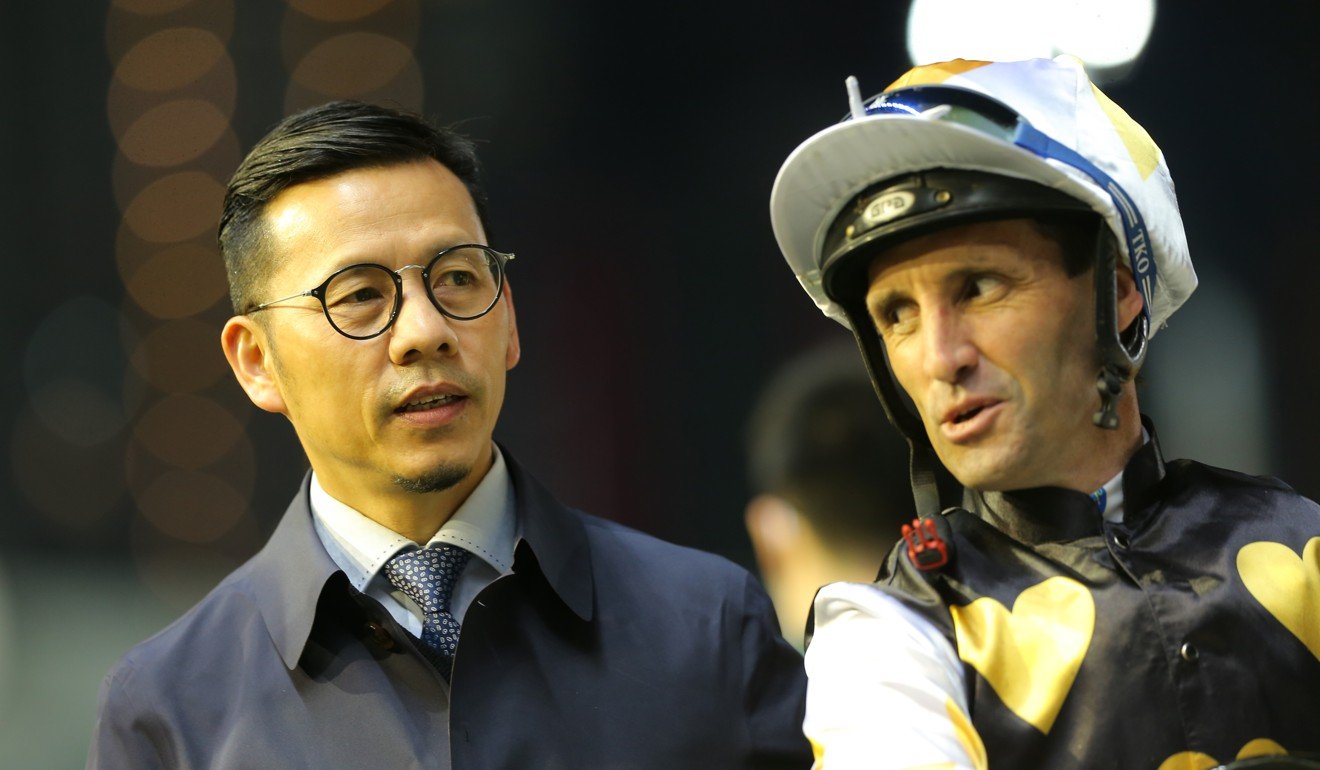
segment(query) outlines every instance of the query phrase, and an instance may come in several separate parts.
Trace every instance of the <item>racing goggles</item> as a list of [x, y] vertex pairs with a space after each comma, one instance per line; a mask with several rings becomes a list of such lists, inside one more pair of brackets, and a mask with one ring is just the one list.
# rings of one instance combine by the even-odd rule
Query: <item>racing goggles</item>
[[1123, 226], [1131, 270], [1145, 300], [1142, 312], [1146, 325], [1150, 323], [1150, 306], [1156, 274], [1151, 242], [1139, 209], [1118, 182], [1084, 156], [1035, 128], [1027, 119], [1002, 102], [978, 92], [953, 86], [913, 86], [880, 94], [863, 107], [854, 78], [849, 78], [848, 85], [852, 110], [849, 118], [858, 119], [869, 116], [906, 116], [953, 124], [1022, 148], [1042, 158], [1056, 160], [1085, 174], [1111, 197]]

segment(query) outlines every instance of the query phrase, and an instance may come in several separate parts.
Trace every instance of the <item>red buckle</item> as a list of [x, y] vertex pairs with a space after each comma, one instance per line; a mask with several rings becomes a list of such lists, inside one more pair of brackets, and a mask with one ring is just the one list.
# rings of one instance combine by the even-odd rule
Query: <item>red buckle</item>
[[906, 543], [908, 557], [916, 568], [923, 571], [935, 570], [947, 564], [949, 560], [949, 546], [938, 533], [934, 519], [914, 519], [912, 524], [904, 524], [901, 529], [902, 537]]

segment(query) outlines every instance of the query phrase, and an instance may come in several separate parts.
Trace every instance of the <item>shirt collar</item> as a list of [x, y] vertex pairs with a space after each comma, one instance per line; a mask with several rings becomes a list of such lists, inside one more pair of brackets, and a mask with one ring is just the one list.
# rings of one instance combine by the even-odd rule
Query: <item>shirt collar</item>
[[1093, 493], [1090, 496], [1095, 502], [1101, 517], [1106, 521], [1113, 523], [1121, 522], [1124, 504], [1122, 482], [1123, 474], [1121, 471]]
[[[462, 547], [480, 558], [502, 575], [512, 569], [517, 530], [514, 493], [503, 456], [498, 447], [493, 447], [493, 465], [467, 498], [425, 546], [447, 543]], [[352, 586], [361, 592], [395, 554], [413, 546], [413, 542], [329, 495], [313, 472], [310, 484], [309, 501], [317, 533], [330, 556], [343, 571]]]
[[[320, 606], [337, 606], [333, 594], [352, 590], [342, 568], [332, 559], [314, 526], [310, 506], [311, 476], [309, 472], [265, 547], [233, 579], [247, 583], [246, 592], [257, 604], [275, 645], [288, 670], [296, 669], [306, 646]], [[516, 545], [512, 570], [531, 579], [544, 579], [566, 607], [585, 622], [594, 618], [594, 580], [583, 514], [567, 509], [506, 453], [506, 472], [515, 506]]]
[[[1109, 523], [1122, 523], [1125, 507], [1123, 478], [1124, 474], [1121, 470], [1117, 474], [1090, 496], [1096, 503], [1102, 518]], [[1142, 432], [1143, 446], [1151, 440], [1151, 435], [1143, 423]]]

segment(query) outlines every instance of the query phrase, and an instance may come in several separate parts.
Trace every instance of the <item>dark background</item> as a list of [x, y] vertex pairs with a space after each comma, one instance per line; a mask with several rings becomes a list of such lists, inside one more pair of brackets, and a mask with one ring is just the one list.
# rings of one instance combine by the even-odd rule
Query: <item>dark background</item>
[[[381, 93], [421, 93], [417, 109], [478, 139], [491, 200], [494, 247], [519, 253], [512, 270], [524, 356], [514, 373], [497, 437], [565, 501], [677, 542], [751, 562], [740, 513], [747, 496], [742, 443], [749, 406], [771, 371], [794, 354], [846, 333], [816, 312], [783, 263], [770, 232], [766, 201], [777, 166], [796, 144], [846, 112], [843, 78], [855, 73], [866, 93], [877, 91], [909, 66], [904, 41], [907, 3], [670, 3], [397, 0], [376, 15], [348, 22], [316, 22], [270, 0], [127, 0], [113, 5], [5, 2], [0, 9], [0, 217], [7, 282], [0, 335], [10, 374], [0, 380], [0, 437], [8, 441], [0, 482], [0, 541], [11, 622], [1, 636], [0, 741], [42, 745], [38, 715], [67, 703], [75, 715], [35, 766], [61, 766], [83, 751], [97, 680], [114, 657], [196, 599], [209, 583], [258, 548], [292, 495], [306, 464], [284, 419], [254, 411], [228, 376], [215, 337], [227, 313], [224, 300], [182, 317], [208, 346], [185, 360], [142, 359], [141, 342], [168, 321], [139, 307], [126, 292], [124, 210], [144, 171], [125, 161], [113, 127], [125, 104], [113, 77], [121, 56], [147, 33], [172, 26], [208, 25], [226, 45], [234, 72], [228, 135], [190, 164], [226, 179], [238, 157], [290, 108], [330, 98], [289, 81], [309, 40], [363, 28], [397, 35], [414, 52], [415, 68]], [[1214, 2], [1161, 3], [1147, 50], [1127, 78], [1105, 90], [1153, 135], [1170, 161], [1203, 289], [1153, 345], [1148, 400], [1170, 452], [1282, 477], [1311, 497], [1320, 494], [1314, 427], [1320, 419], [1316, 231], [1320, 4]], [[240, 452], [207, 456], [205, 433], [167, 439], [202, 452], [189, 469], [221, 480], [234, 520], [217, 534], [143, 516], [145, 489], [169, 469], [147, 434], [146, 415], [173, 388], [218, 405], [243, 432]], [[170, 366], [204, 383], [162, 389]], [[214, 267], [197, 278], [204, 292], [223, 277]]]

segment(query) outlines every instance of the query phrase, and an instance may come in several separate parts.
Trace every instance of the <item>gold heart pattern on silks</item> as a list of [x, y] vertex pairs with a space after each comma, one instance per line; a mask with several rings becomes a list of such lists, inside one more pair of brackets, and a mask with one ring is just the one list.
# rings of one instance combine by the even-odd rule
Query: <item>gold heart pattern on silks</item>
[[[1220, 766], [1221, 762], [1205, 753], [1186, 751], [1173, 755], [1160, 764], [1157, 770], [1209, 770]], [[1286, 755], [1284, 748], [1272, 740], [1262, 738], [1251, 741], [1244, 745], [1234, 759], [1239, 760], [1260, 757]]]
[[1010, 611], [994, 598], [982, 597], [964, 606], [951, 606], [959, 657], [983, 676], [1003, 703], [1021, 719], [1048, 734], [1071, 688], [1092, 640], [1095, 617], [1094, 599], [1088, 589], [1070, 577], [1054, 576], [1022, 591]]
[[1254, 598], [1320, 660], [1320, 537], [1313, 537], [1305, 545], [1300, 559], [1292, 549], [1281, 543], [1265, 541], [1250, 543], [1239, 550], [1236, 561], [1238, 571], [1245, 586]]

